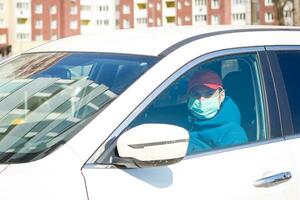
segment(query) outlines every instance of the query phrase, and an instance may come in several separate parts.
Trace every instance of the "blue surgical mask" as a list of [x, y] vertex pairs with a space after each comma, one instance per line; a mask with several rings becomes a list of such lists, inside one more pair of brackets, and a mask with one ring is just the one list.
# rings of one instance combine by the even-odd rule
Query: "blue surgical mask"
[[194, 115], [200, 119], [209, 119], [215, 116], [220, 108], [219, 97], [219, 95], [217, 96], [205, 99], [200, 100], [192, 97], [189, 98], [188, 107], [188, 108], [192, 113]]

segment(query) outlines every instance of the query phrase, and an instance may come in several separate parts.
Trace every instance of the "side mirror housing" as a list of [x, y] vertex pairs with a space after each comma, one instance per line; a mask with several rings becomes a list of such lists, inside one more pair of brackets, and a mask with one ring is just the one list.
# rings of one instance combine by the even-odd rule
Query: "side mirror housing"
[[189, 136], [188, 131], [180, 127], [172, 125], [162, 124], [144, 124], [133, 128], [127, 131], [118, 138], [117, 144], [117, 148], [120, 160], [124, 159], [125, 160], [131, 159], [137, 167], [150, 167], [166, 165], [176, 163], [183, 159], [186, 154], [188, 146]]

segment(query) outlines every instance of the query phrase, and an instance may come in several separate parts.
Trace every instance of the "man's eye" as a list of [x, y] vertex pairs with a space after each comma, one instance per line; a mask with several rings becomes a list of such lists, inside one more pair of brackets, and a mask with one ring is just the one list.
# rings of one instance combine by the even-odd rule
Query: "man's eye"
[[205, 95], [210, 96], [211, 96], [215, 93], [213, 92], [209, 92]]

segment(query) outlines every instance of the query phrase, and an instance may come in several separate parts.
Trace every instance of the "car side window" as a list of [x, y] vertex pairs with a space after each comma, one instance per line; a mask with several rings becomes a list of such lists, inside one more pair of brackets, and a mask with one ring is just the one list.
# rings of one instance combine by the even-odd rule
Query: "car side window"
[[127, 130], [136, 126], [147, 123], [159, 123], [176, 125], [185, 128], [189, 133], [189, 146], [187, 154], [194, 154], [248, 143], [268, 139], [268, 133], [266, 128], [263, 99], [261, 88], [261, 82], [258, 70], [259, 66], [258, 57], [256, 53], [232, 55], [215, 58], [196, 65], [190, 70], [184, 74], [175, 81], [156, 98], [129, 126]]
[[288, 100], [292, 117], [292, 122], [294, 130], [294, 132], [299, 133], [300, 133], [300, 104], [299, 106], [300, 98], [300, 86], [299, 88], [300, 81], [299, 77], [300, 73], [300, 51], [277, 51], [276, 54], [277, 60], [281, 70], [288, 98]]

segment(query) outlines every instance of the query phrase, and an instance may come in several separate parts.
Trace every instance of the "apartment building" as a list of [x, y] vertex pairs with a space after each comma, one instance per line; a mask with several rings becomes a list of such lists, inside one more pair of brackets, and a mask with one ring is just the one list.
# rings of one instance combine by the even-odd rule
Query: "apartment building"
[[134, 3], [136, 3], [132, 0], [120, 0], [117, 6], [118, 10], [118, 17], [117, 15], [118, 25], [121, 30], [122, 29], [133, 28], [134, 26]]
[[231, 20], [230, 24], [237, 25], [244, 25], [251, 24], [251, 1], [247, 0], [232, 0], [231, 3]]
[[191, 25], [193, 24], [192, 6], [193, 5], [192, 0], [178, 0], [177, 3], [176, 7], [176, 11], [177, 25]]
[[[118, 18], [119, 23], [116, 27], [121, 28], [137, 28], [157, 26], [191, 25], [211, 25], [226, 24], [241, 25], [254, 24], [273, 25], [277, 24], [274, 7], [273, 0], [120, 0], [119, 4], [117, 7]], [[292, 25], [293, 21], [293, 5], [291, 1], [289, 1], [284, 10], [284, 20], [286, 25]]]
[[98, 32], [109, 30], [112, 30], [116, 28], [116, 4], [115, 0], [80, 0], [80, 18], [81, 34], [93, 33]]
[[[148, 1], [146, 0], [136, 0], [134, 3], [133, 8], [134, 22], [134, 28], [143, 28], [148, 27], [148, 20], [150, 20], [153, 24], [153, 19], [148, 19], [148, 11], [147, 7], [149, 7]], [[152, 8], [153, 7], [152, 5], [154, 4], [151, 4]]]
[[10, 15], [10, 4], [5, 0], [0, 0], [0, 56], [5, 57], [10, 54], [11, 50], [11, 46], [9, 44], [9, 33], [8, 24], [10, 23], [9, 19], [10, 19], [9, 13]]
[[12, 40], [17, 41], [31, 41], [31, 0], [13, 0], [12, 3], [13, 3], [13, 7], [12, 11], [13, 17], [15, 23], [11, 24], [13, 32], [14, 32]]
[[31, 24], [32, 40], [35, 41], [53, 40], [67, 36], [76, 35], [80, 34], [80, 1], [78, 0], [31, 0], [31, 13], [32, 19]]
[[147, 12], [148, 16], [147, 23], [148, 23], [148, 27], [158, 26], [162, 26], [162, 20], [163, 16], [162, 7], [162, 1], [160, 0], [148, 0]]
[[[10, 45], [14, 46], [12, 51], [19, 52], [40, 44], [46, 41], [52, 40], [78, 34], [86, 34], [118, 29], [156, 27], [154, 26], [207, 25], [227, 24], [240, 25], [254, 24], [271, 25], [278, 24], [275, 14], [273, 0], [0, 0], [0, 55], [10, 51]], [[284, 9], [284, 23], [287, 25], [293, 25], [293, 4], [290, 0]]]

